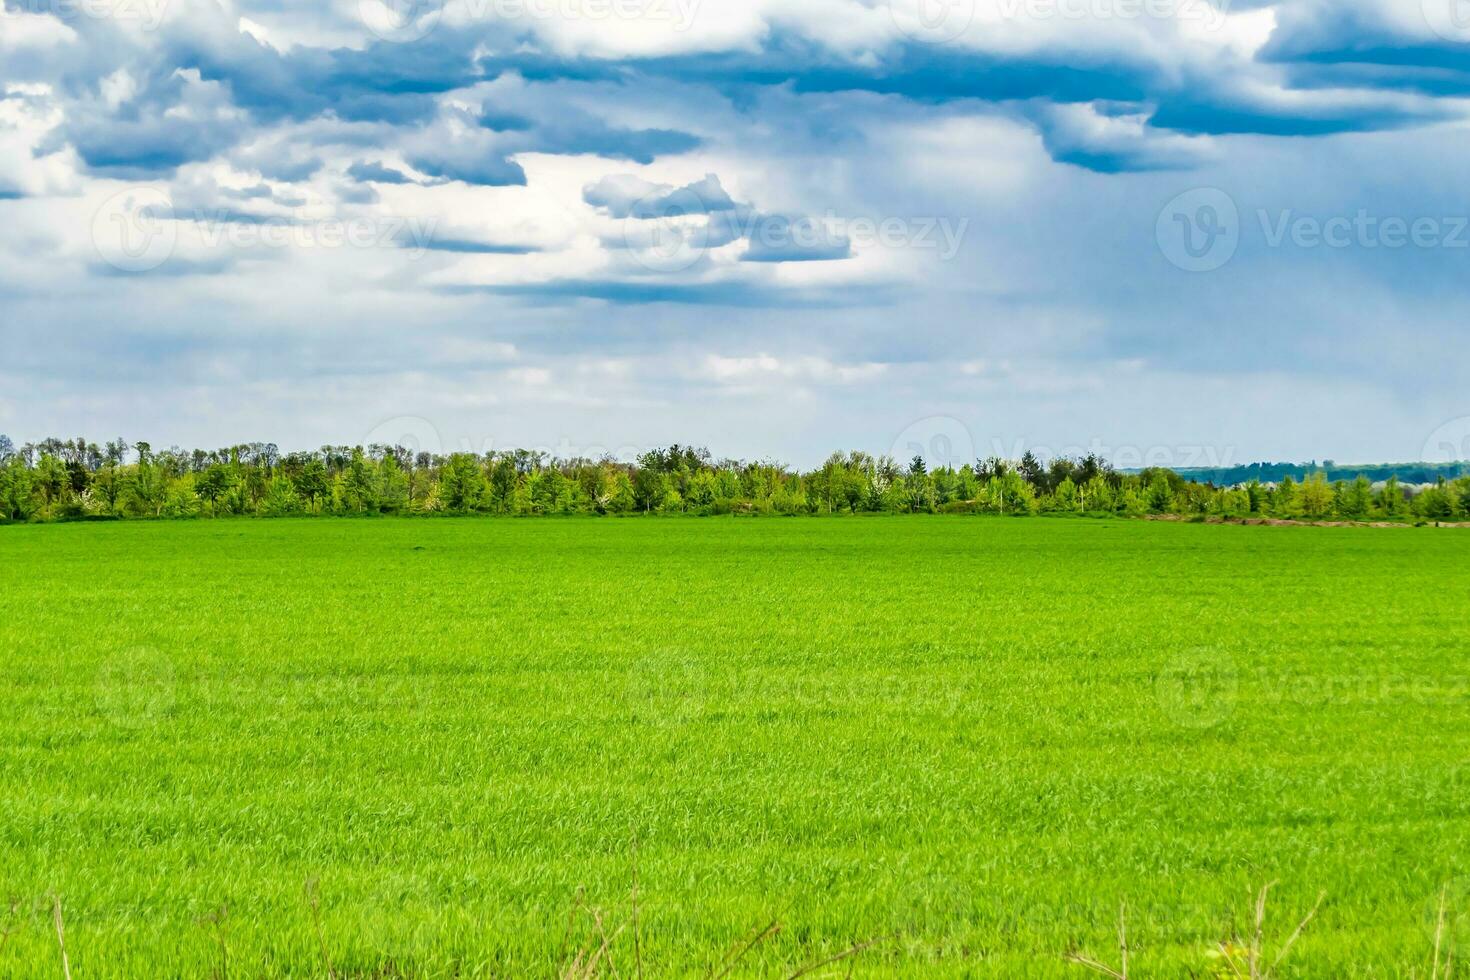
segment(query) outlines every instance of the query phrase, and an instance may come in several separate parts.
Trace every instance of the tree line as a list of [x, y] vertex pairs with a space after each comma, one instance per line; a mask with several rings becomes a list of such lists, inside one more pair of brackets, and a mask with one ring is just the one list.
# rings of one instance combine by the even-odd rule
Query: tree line
[[1376, 483], [1395, 477], [1402, 483], [1421, 486], [1436, 484], [1441, 477], [1451, 481], [1470, 474], [1470, 462], [1441, 463], [1420, 462], [1391, 464], [1341, 465], [1329, 459], [1319, 463], [1275, 462], [1256, 462], [1227, 467], [1205, 468], [1182, 468], [1177, 471], [1186, 479], [1223, 486], [1243, 485], [1255, 480], [1265, 483], [1278, 483], [1289, 477], [1299, 483], [1319, 472], [1324, 473], [1329, 482], [1351, 481], [1361, 474]]
[[1374, 482], [1365, 474], [1333, 481], [1322, 471], [1269, 483], [1256, 479], [1230, 486], [1198, 481], [1162, 467], [1121, 473], [1096, 456], [1043, 461], [1030, 453], [1015, 461], [993, 458], [931, 468], [920, 455], [905, 463], [859, 451], [833, 454], [820, 468], [804, 472], [777, 463], [714, 459], [707, 450], [678, 445], [643, 453], [633, 463], [603, 459], [561, 459], [528, 450], [436, 455], [393, 446], [327, 446], [315, 452], [281, 453], [274, 444], [251, 443], [214, 450], [155, 449], [147, 442], [48, 439], [19, 447], [0, 434], [0, 523], [90, 519], [470, 514], [541, 515], [725, 514], [798, 515], [945, 513], [1020, 516], [1043, 514], [1406, 521], [1470, 521], [1470, 475], [1423, 486], [1402, 485], [1396, 475]]

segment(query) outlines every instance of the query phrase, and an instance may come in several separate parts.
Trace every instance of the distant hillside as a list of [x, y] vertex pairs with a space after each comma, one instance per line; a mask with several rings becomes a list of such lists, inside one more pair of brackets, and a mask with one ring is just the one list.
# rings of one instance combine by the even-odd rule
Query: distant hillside
[[1403, 484], [1432, 484], [1443, 478], [1450, 480], [1470, 474], [1470, 462], [1447, 463], [1341, 464], [1329, 460], [1324, 462], [1286, 463], [1261, 462], [1225, 468], [1183, 469], [1177, 472], [1185, 479], [1222, 486], [1232, 486], [1258, 480], [1262, 483], [1278, 483], [1288, 475], [1299, 482], [1312, 473], [1324, 471], [1330, 481], [1351, 480], [1362, 474], [1377, 484], [1394, 476]]

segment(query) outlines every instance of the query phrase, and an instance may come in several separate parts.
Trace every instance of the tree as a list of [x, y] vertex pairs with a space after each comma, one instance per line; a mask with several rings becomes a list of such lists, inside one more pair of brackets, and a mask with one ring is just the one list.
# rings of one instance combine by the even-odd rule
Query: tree
[[269, 481], [260, 509], [263, 515], [269, 517], [282, 517], [295, 512], [300, 507], [300, 500], [290, 479], [284, 475], [278, 474]]
[[166, 488], [161, 471], [150, 463], [141, 461], [134, 468], [123, 495], [124, 508], [135, 515], [159, 516], [166, 497]]
[[1079, 489], [1069, 476], [1063, 478], [1054, 491], [1054, 499], [1058, 510], [1065, 512], [1075, 512], [1081, 510]]
[[32, 471], [25, 465], [21, 456], [13, 456], [7, 465], [3, 467], [4, 480], [0, 484], [0, 516], [7, 520], [28, 520], [35, 511], [34, 494], [34, 480]]
[[295, 483], [296, 492], [308, 502], [313, 512], [317, 511], [322, 500], [328, 496], [330, 488], [326, 467], [323, 461], [315, 457], [305, 463]]
[[1254, 514], [1263, 512], [1269, 504], [1270, 493], [1258, 478], [1254, 478], [1245, 486], [1249, 507], [1249, 512]]
[[1113, 487], [1102, 473], [1098, 473], [1083, 486], [1080, 506], [1084, 511], [1103, 512], [1113, 512], [1116, 504], [1116, 497]]
[[498, 512], [507, 513], [513, 509], [516, 489], [520, 479], [520, 470], [517, 458], [512, 454], [500, 454], [492, 464], [488, 489], [493, 508]]
[[1155, 472], [1152, 479], [1148, 485], [1145, 500], [1148, 511], [1155, 514], [1169, 513], [1173, 509], [1175, 494], [1168, 480], [1161, 472]]
[[1080, 479], [1077, 464], [1070, 459], [1063, 457], [1056, 457], [1051, 463], [1047, 470], [1046, 483], [1048, 489], [1054, 491], [1059, 488], [1062, 482], [1069, 480], [1075, 485], [1084, 481]]
[[[976, 465], [930, 469], [920, 453], [906, 464], [861, 452], [833, 453], [818, 470], [804, 472], [771, 462], [712, 461], [708, 452], [677, 445], [644, 453], [634, 466], [603, 458], [558, 459], [541, 452], [518, 450], [441, 457], [389, 447], [327, 446], [315, 453], [280, 453], [272, 443], [250, 442], [209, 451], [172, 448], [156, 452], [148, 442], [136, 443], [137, 463], [127, 465], [123, 440], [109, 441], [103, 451], [83, 438], [48, 439], [16, 449], [7, 438], [0, 447], [0, 520], [64, 518], [106, 512], [119, 516], [175, 516], [242, 514], [324, 513], [485, 511], [524, 515], [681, 511], [700, 514], [979, 511], [1018, 516], [1038, 511], [1239, 515], [1252, 512], [1317, 519], [1333, 514], [1356, 520], [1370, 514], [1452, 521], [1470, 512], [1470, 476], [1436, 467], [1368, 467], [1352, 482], [1334, 482], [1326, 471], [1314, 471], [1300, 484], [1293, 476], [1300, 468], [1274, 463], [1235, 468], [1250, 481], [1217, 487], [1160, 467], [1120, 475], [1097, 457], [1055, 459], [1044, 470], [1034, 453], [1017, 463], [992, 457]], [[1412, 493], [1398, 481], [1422, 474], [1436, 484]], [[1281, 481], [1273, 486], [1260, 482], [1263, 475]], [[1374, 474], [1386, 479], [1375, 493]]]
[[618, 468], [613, 475], [607, 506], [608, 513], [623, 514], [631, 513], [637, 505], [632, 483], [626, 471]]
[[217, 463], [211, 466], [196, 479], [195, 491], [201, 500], [208, 501], [212, 517], [215, 513], [217, 503], [237, 481], [232, 468]]
[[381, 510], [390, 513], [396, 513], [406, 508], [409, 502], [409, 477], [402, 469], [397, 458], [393, 454], [384, 456], [378, 466], [376, 496]]
[[1366, 476], [1360, 474], [1349, 484], [1344, 484], [1345, 488], [1339, 500], [1339, 516], [1351, 519], [1361, 519], [1368, 515], [1373, 505], [1372, 485]]
[[121, 466], [126, 460], [129, 447], [125, 440], [119, 438], [107, 443], [104, 450], [104, 457], [107, 463], [114, 467]]
[[378, 474], [360, 448], [354, 450], [343, 473], [343, 501], [348, 510], [359, 513], [375, 510], [377, 505], [377, 492]]
[[1392, 518], [1401, 516], [1405, 513], [1406, 507], [1404, 494], [1396, 475], [1389, 477], [1381, 491], [1376, 496], [1375, 503], [1384, 516]]
[[177, 518], [189, 518], [198, 514], [200, 498], [196, 494], [195, 474], [187, 473], [178, 478], [169, 488], [159, 515]]
[[1041, 490], [1046, 490], [1046, 475], [1045, 470], [1040, 461], [1031, 450], [1027, 450], [1022, 457], [1018, 466], [1021, 477], [1034, 488]]
[[70, 486], [66, 466], [58, 457], [49, 453], [43, 453], [35, 469], [35, 482], [42, 494], [44, 505], [48, 507], [62, 501]]
[[[478, 457], [467, 453], [459, 453], [451, 456], [443, 470], [441, 478], [441, 498], [446, 509], [456, 512], [464, 512], [479, 508], [486, 492], [486, 482]], [[510, 502], [506, 499], [506, 507]]]
[[105, 512], [109, 514], [116, 513], [127, 482], [120, 473], [118, 467], [110, 463], [97, 472], [93, 482], [93, 490], [96, 495], [105, 505]]
[[1300, 503], [1298, 493], [1298, 485], [1289, 473], [1277, 485], [1272, 503], [1272, 508], [1276, 516], [1289, 519], [1300, 515]]
[[985, 504], [987, 509], [1003, 515], [1021, 515], [1035, 510], [1035, 494], [1031, 485], [1023, 479], [1018, 471], [1009, 470], [1002, 475], [991, 477], [985, 492]]
[[974, 469], [970, 464], [966, 464], [958, 471], [954, 488], [954, 495], [957, 500], [968, 502], [973, 501], [977, 498], [979, 490], [979, 483]]
[[1319, 520], [1330, 515], [1333, 505], [1333, 492], [1327, 481], [1325, 472], [1319, 470], [1309, 476], [1301, 486], [1299, 494], [1299, 505], [1301, 514], [1310, 519]]
[[637, 509], [647, 512], [662, 507], [668, 492], [668, 487], [664, 474], [651, 466], [641, 465], [635, 471], [632, 482], [634, 500]]
[[1414, 500], [1415, 510], [1419, 515], [1430, 520], [1441, 521], [1453, 519], [1456, 502], [1451, 495], [1445, 481], [1441, 478], [1436, 485], [1421, 492]]

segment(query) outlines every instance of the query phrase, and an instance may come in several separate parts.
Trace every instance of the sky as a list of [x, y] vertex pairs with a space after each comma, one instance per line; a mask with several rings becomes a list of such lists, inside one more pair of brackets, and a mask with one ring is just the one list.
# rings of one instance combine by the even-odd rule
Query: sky
[[5, 0], [0, 16], [0, 429], [18, 444], [52, 435], [211, 447], [266, 440], [288, 449], [381, 442], [445, 451], [530, 447], [564, 456], [627, 455], [674, 442], [708, 446], [715, 455], [813, 465], [838, 449], [959, 463], [974, 457], [1097, 452], [1121, 465], [1225, 465], [1261, 460], [1403, 461], [1470, 457], [1470, 169], [1470, 0], [405, 0]]

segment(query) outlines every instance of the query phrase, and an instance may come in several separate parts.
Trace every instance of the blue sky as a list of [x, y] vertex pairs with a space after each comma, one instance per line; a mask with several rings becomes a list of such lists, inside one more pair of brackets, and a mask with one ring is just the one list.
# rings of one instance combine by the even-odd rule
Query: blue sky
[[1462, 340], [1470, 309], [1470, 180], [1464, 164], [1470, 93], [1470, 3], [1465, 0], [1284, 0], [444, 0], [337, 0], [310, 5], [270, 0], [7, 0], [0, 22], [0, 429], [19, 441], [56, 434], [210, 446], [267, 438], [292, 448], [412, 437], [444, 449], [530, 446], [564, 454], [621, 453], [672, 441], [704, 443], [718, 454], [813, 464], [834, 448], [950, 456], [1089, 451], [1180, 466], [1270, 459], [1413, 460], [1470, 437], [1470, 357]]

